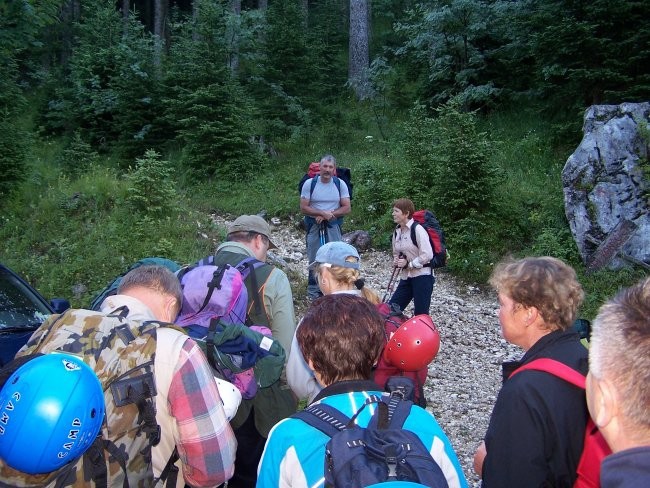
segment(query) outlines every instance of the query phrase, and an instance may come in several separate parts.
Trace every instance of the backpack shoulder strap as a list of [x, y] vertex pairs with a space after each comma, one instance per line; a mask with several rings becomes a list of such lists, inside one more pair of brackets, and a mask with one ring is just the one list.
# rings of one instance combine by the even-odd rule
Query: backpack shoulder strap
[[[336, 176], [333, 176], [332, 179], [335, 184], [337, 188], [339, 193], [339, 197], [341, 197], [341, 183], [340, 179]], [[349, 192], [349, 187], [348, 190]]]
[[327, 404], [318, 404], [309, 406], [303, 410], [295, 413], [292, 417], [297, 418], [327, 435], [331, 438], [337, 433], [345, 429], [351, 419], [337, 409]]
[[317, 175], [311, 178], [310, 189], [310, 198], [311, 198], [319, 178], [319, 175]]
[[390, 395], [383, 395], [378, 403], [377, 410], [370, 422], [369, 427], [384, 429], [401, 429], [403, 425], [410, 413], [413, 402], [405, 399], [400, 391], [390, 393]]
[[267, 316], [263, 299], [263, 288], [273, 269], [270, 265], [254, 257], [248, 256], [238, 263], [236, 267], [241, 273], [245, 283], [250, 282], [249, 293], [249, 302], [252, 294], [252, 303], [254, 310], [251, 306], [247, 306], [246, 323], [249, 326], [254, 324], [254, 320], [252, 320], [251, 315], [253, 313], [255, 317]]
[[421, 225], [416, 221], [414, 220], [412, 225], [410, 229], [410, 234], [411, 240], [414, 246], [418, 247], [416, 232], [416, 229], [417, 225]]
[[528, 363], [520, 367], [511, 373], [510, 377], [519, 372], [529, 370], [541, 371], [546, 372], [562, 379], [580, 388], [585, 389], [585, 376], [578, 371], [559, 361], [548, 358], [539, 358]]

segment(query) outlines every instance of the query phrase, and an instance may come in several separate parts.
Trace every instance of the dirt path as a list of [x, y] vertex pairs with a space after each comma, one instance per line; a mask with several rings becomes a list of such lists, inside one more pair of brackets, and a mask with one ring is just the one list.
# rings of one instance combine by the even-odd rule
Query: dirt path
[[[476, 487], [480, 486], [478, 478], [472, 471], [472, 459], [475, 448], [480, 442], [488, 424], [489, 418], [500, 384], [500, 362], [521, 356], [522, 351], [502, 340], [496, 311], [498, 307], [494, 293], [475, 286], [464, 284], [446, 272], [438, 272], [432, 299], [431, 314], [441, 333], [441, 350], [429, 369], [429, 375], [425, 390], [429, 408], [452, 441], [470, 485]], [[308, 305], [305, 295], [307, 268], [303, 233], [296, 227], [296, 222], [273, 219], [273, 240], [279, 248], [274, 253], [289, 275], [294, 287], [294, 300], [298, 319]], [[362, 253], [362, 276], [366, 279], [366, 284], [383, 296], [390, 277], [391, 258], [387, 252], [370, 250]], [[230, 219], [221, 217], [214, 217], [218, 224], [224, 224]]]

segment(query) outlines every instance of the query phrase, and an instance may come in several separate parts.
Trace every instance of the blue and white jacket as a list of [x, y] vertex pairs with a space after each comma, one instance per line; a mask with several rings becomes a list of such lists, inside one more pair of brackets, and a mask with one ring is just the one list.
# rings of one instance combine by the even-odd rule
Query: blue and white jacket
[[[258, 470], [257, 488], [297, 487], [306, 488], [324, 487], [324, 472], [325, 446], [329, 440], [328, 436], [299, 419], [287, 418], [276, 424], [270, 432]], [[450, 488], [466, 488], [467, 484], [456, 454], [449, 440], [431, 413], [414, 405], [403, 427], [413, 432], [420, 438], [442, 470]], [[353, 380], [338, 382], [322, 390], [314, 399], [314, 403], [329, 404], [351, 418], [371, 395], [379, 395], [383, 393], [373, 382]], [[369, 404], [356, 419], [358, 425], [366, 427], [376, 408], [375, 404]]]

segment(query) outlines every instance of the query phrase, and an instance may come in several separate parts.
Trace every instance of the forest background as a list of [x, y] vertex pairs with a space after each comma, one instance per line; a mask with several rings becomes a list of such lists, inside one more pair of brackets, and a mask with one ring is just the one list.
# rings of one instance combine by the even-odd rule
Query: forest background
[[644, 274], [639, 269], [586, 273], [564, 216], [561, 167], [580, 141], [583, 111], [590, 105], [650, 100], [650, 2], [597, 0], [446, 1], [374, 0], [120, 0], [4, 0], [0, 5], [0, 260], [22, 274], [45, 295], [71, 298], [73, 306], [83, 306], [129, 264], [145, 256], [163, 256], [185, 264], [209, 254], [225, 232], [210, 220], [210, 213], [266, 213], [266, 217], [298, 218], [297, 183], [310, 162], [330, 152], [353, 173], [354, 200], [345, 230], [368, 229], [377, 247], [390, 246], [392, 200], [406, 196], [436, 213], [447, 233], [451, 272], [471, 282], [484, 283], [494, 264], [505, 255], [553, 255], [574, 265], [588, 294], [582, 315], [590, 318], [603, 300]]

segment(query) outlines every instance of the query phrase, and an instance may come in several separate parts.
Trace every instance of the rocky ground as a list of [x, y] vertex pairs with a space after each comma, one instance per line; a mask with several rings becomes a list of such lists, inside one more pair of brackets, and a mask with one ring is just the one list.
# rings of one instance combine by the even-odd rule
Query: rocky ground
[[[429, 368], [429, 375], [425, 390], [429, 408], [449, 437], [456, 450], [470, 486], [479, 487], [480, 483], [472, 468], [473, 453], [485, 432], [500, 383], [500, 362], [521, 356], [522, 351], [506, 342], [500, 335], [495, 294], [489, 290], [463, 283], [446, 272], [437, 272], [430, 313], [441, 333], [441, 350]], [[272, 239], [278, 248], [270, 258], [285, 268], [294, 286], [294, 298], [298, 319], [308, 305], [305, 295], [307, 268], [303, 233], [297, 227], [296, 222], [273, 219], [273, 234]], [[362, 275], [366, 280], [366, 284], [383, 296], [389, 281], [391, 270], [389, 253], [370, 249], [362, 254]], [[225, 225], [229, 219], [215, 216], [215, 222]]]

